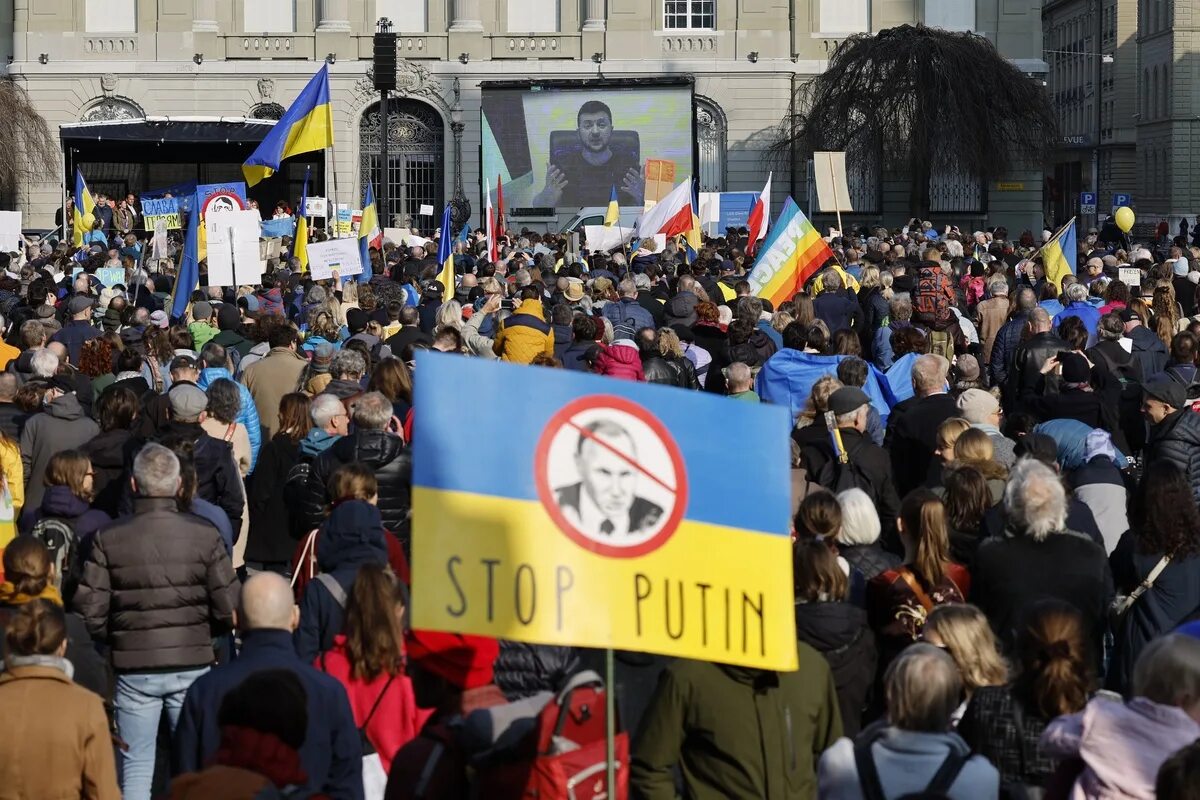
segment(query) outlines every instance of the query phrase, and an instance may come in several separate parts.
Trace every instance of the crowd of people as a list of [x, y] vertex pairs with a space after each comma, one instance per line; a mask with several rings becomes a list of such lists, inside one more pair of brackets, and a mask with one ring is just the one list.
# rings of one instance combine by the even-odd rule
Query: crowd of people
[[[3, 550], [0, 765], [0, 796], [18, 798], [508, 798], [513, 770], [547, 755], [520, 736], [578, 687], [594, 685], [597, 652], [412, 629], [405, 614], [410, 603], [415, 354], [422, 350], [641, 381], [791, 409], [794, 606], [800, 669], [786, 672], [619, 652], [613, 693], [629, 738], [624, 788], [606, 796], [646, 798], [1194, 798], [1200, 785], [1200, 253], [1182, 241], [1125, 251], [1090, 234], [1079, 239], [1079, 274], [1050, 279], [1031, 235], [914, 225], [831, 235], [834, 260], [778, 308], [751, 293], [745, 229], [708, 239], [694, 259], [677, 243], [577, 256], [564, 235], [509, 232], [492, 262], [481, 233], [455, 242], [455, 286], [438, 281], [437, 243], [372, 251], [368, 277], [314, 281], [286, 251], [256, 286], [208, 287], [203, 276], [182, 317], [171, 317], [175, 265], [145, 258], [133, 231], [108, 248], [119, 214], [101, 216], [81, 249], [47, 239], [0, 261], [0, 546]], [[103, 266], [125, 266], [125, 283], [105, 287], [95, 274]], [[678, 435], [720, 436], [718, 426]]]

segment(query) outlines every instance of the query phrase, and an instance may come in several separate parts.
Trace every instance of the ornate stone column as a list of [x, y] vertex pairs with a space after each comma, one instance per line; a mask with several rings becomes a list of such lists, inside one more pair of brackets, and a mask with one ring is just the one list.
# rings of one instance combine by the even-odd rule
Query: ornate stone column
[[464, 31], [479, 32], [483, 30], [479, 7], [479, 0], [452, 0], [452, 16], [449, 30], [456, 32]]
[[351, 28], [349, 20], [349, 0], [320, 0], [319, 7], [319, 13], [316, 30], [320, 32], [349, 32]]

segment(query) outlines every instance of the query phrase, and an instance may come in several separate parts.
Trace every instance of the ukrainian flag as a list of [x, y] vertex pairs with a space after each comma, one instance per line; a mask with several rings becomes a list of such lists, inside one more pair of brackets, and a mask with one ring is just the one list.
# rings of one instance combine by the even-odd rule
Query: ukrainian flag
[[[631, 650], [781, 671], [797, 669], [791, 554], [788, 463], [788, 413], [783, 406], [743, 403], [712, 395], [562, 370], [546, 369], [419, 351], [414, 406], [422, 417], [414, 435], [412, 541], [413, 627], [541, 643]], [[619, 531], [597, 522], [594, 486], [604, 493], [604, 473], [620, 484]], [[743, 446], [721, 450], [704, 436], [689, 435], [717, 417], [727, 438]], [[488, 436], [463, 437], [462, 419], [469, 418]], [[478, 398], [521, 398], [519, 403], [478, 402]], [[448, 386], [471, 387], [471, 391], [446, 392]]]
[[382, 234], [379, 228], [376, 204], [371, 185], [368, 181], [365, 191], [363, 208], [359, 231], [359, 248], [362, 271], [359, 275], [360, 283], [368, 282], [372, 276], [372, 269], [369, 252], [371, 246], [381, 249], [382, 241]]
[[298, 154], [325, 149], [333, 145], [333, 121], [329, 90], [328, 65], [324, 64], [242, 167], [248, 185], [252, 186], [275, 173], [284, 159]]
[[197, 195], [190, 204], [183, 257], [179, 269], [178, 278], [175, 284], [171, 316], [180, 319], [190, 302], [191, 293], [199, 283], [200, 240], [202, 233], [202, 225], [199, 214], [199, 199]]
[[1047, 280], [1053, 282], [1060, 291], [1062, 278], [1069, 274], [1076, 274], [1077, 255], [1078, 251], [1076, 234], [1075, 217], [1058, 231], [1042, 248], [1042, 256]]
[[309, 258], [307, 254], [308, 234], [308, 228], [306, 212], [307, 197], [311, 168], [307, 168], [306, 171], [297, 219], [293, 245], [293, 256], [298, 259], [301, 270], [308, 271]]
[[619, 222], [619, 208], [617, 191], [614, 185], [611, 190], [610, 198], [604, 220], [604, 226], [611, 227]]
[[448, 204], [444, 210], [441, 226], [437, 259], [443, 267], [437, 279], [442, 283], [444, 291], [443, 298], [448, 299], [452, 297], [456, 287], [454, 262], [453, 258], [451, 209]]
[[94, 214], [95, 202], [88, 189], [80, 170], [77, 167], [75, 179], [73, 218], [73, 233], [72, 237], [74, 246], [78, 247], [82, 246], [84, 237], [94, 222]]

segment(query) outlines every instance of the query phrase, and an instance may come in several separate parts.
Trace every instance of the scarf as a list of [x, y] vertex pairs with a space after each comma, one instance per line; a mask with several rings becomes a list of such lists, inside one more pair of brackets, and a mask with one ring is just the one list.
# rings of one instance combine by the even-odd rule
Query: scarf
[[10, 581], [4, 581], [0, 586], [0, 604], [18, 606], [26, 604], [36, 599], [45, 599], [61, 607], [63, 603], [59, 590], [53, 585], [48, 583], [38, 595], [30, 595], [22, 592], [18, 592], [14, 584]]
[[8, 670], [26, 667], [45, 667], [58, 669], [64, 673], [68, 679], [73, 680], [75, 671], [72, 662], [64, 658], [47, 654], [38, 654], [21, 656], [10, 652], [5, 658], [3, 667]]

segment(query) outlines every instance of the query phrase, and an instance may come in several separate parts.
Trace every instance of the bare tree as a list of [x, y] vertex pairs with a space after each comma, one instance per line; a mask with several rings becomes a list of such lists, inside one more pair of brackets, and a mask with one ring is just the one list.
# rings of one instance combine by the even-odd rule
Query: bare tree
[[0, 198], [15, 198], [21, 186], [57, 173], [60, 152], [59, 147], [46, 121], [35, 108], [27, 92], [9, 75], [0, 79], [0, 172]]
[[872, 34], [849, 36], [833, 51], [826, 71], [797, 89], [794, 114], [784, 121], [770, 154], [778, 159], [825, 150], [847, 150], [849, 159], [874, 163], [882, 158], [881, 171], [906, 174], [910, 180], [911, 209], [925, 217], [929, 208], [929, 180], [932, 170], [965, 173], [986, 181], [1004, 175], [1021, 166], [1041, 166], [1054, 145], [1058, 127], [1044, 87], [1001, 56], [989, 40], [979, 35], [906, 25]]

